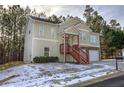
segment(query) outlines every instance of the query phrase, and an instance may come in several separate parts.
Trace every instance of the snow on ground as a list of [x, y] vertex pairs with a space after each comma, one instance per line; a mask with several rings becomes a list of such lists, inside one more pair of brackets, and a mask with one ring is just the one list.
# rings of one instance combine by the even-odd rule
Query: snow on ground
[[88, 80], [105, 75], [109, 74], [107, 73], [112, 73], [114, 71], [114, 67], [106, 65], [101, 64], [97, 64], [83, 65], [79, 64], [63, 63], [46, 63], [44, 64], [26, 64], [19, 66], [8, 69], [0, 72], [0, 81], [9, 77], [14, 76], [12, 75], [17, 75], [17, 77], [14, 77], [11, 79], [1, 83], [0, 84], [1, 87], [34, 87], [38, 86], [37, 87], [43, 86], [44, 87], [52, 87], [65, 86], [80, 82], [80, 81], [84, 81]]

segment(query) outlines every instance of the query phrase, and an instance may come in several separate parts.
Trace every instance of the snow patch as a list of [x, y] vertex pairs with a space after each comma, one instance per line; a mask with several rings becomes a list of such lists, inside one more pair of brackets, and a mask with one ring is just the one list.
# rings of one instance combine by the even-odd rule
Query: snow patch
[[67, 63], [46, 63], [44, 64], [27, 64], [16, 67], [11, 68], [0, 72], [0, 80], [2, 80], [10, 76], [14, 75], [18, 75], [20, 76], [11, 79], [0, 84], [1, 87], [35, 87], [53, 87], [57, 86], [58, 87], [70, 85], [76, 83], [83, 81], [89, 80], [95, 78], [105, 75], [109, 74], [109, 73], [111, 74], [114, 69], [115, 68], [107, 65], [94, 64], [86, 65], [75, 64]]

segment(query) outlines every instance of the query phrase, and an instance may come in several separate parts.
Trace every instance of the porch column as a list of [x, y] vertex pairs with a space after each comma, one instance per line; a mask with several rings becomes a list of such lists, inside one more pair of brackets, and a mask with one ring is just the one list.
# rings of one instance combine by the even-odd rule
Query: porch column
[[66, 62], [66, 34], [64, 32], [64, 62]]
[[[77, 35], [77, 36], [78, 48], [80, 48], [79, 41], [79, 35]], [[80, 49], [79, 52], [79, 58], [81, 61], [80, 57], [81, 59], [80, 54]]]
[[87, 55], [87, 59], [89, 63], [89, 49], [86, 49]]
[[77, 40], [78, 44], [79, 49], [80, 48], [79, 41], [79, 34], [77, 37], [78, 42]]

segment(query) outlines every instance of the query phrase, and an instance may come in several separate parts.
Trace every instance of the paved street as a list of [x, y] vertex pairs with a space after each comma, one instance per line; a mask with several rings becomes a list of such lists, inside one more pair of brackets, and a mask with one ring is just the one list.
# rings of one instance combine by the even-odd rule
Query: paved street
[[[114, 78], [110, 79], [100, 82], [97, 83], [92, 85], [89, 85], [89, 87], [124, 87], [124, 75], [122, 76], [121, 76]], [[94, 63], [103, 64], [109, 65], [115, 67], [116, 66], [115, 61], [116, 60], [107, 60], [109, 61], [105, 60], [107, 61], [96, 62]], [[124, 71], [124, 60], [122, 61], [118, 61], [118, 64], [119, 70]]]
[[122, 76], [121, 76], [114, 78], [110, 79], [100, 82], [87, 86], [88, 87], [124, 87], [124, 75]]

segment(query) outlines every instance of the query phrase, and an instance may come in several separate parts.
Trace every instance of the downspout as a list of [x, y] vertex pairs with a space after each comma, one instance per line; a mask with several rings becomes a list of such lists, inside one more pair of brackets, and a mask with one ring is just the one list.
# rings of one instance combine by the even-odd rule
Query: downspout
[[66, 49], [65, 42], [66, 44], [65, 37], [66, 39], [66, 34], [64, 32], [64, 64], [66, 61]]

